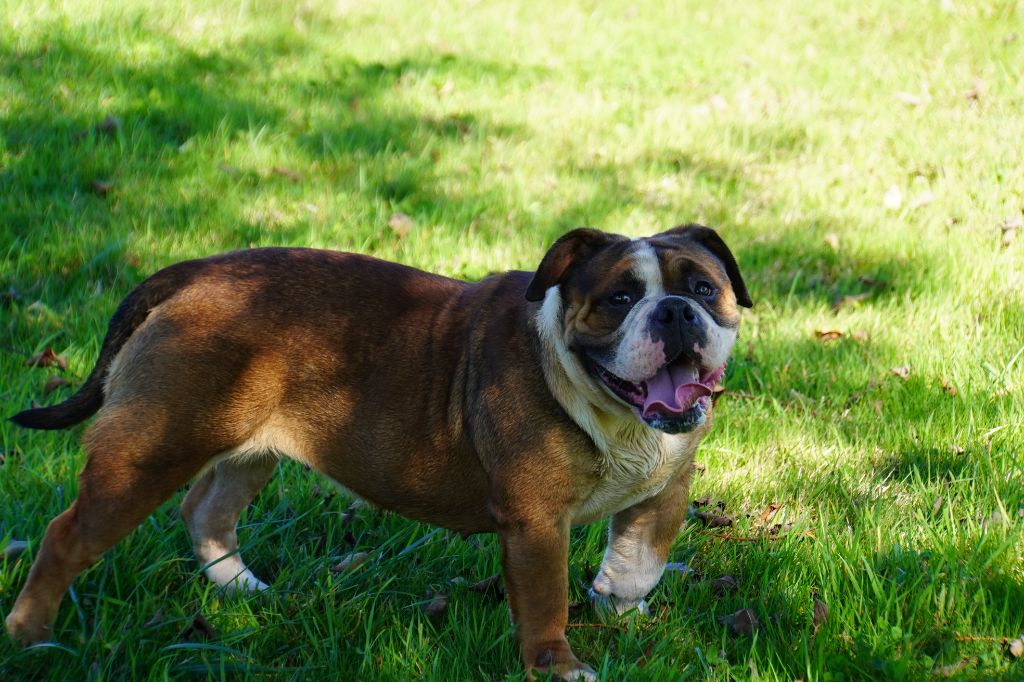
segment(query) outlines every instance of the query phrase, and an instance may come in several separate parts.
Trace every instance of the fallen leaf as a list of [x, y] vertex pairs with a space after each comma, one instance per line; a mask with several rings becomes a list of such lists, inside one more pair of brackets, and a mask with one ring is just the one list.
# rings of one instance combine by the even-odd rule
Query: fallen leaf
[[411, 217], [403, 213], [397, 212], [389, 217], [388, 226], [398, 237], [402, 238], [406, 237], [410, 233], [414, 226], [414, 222]]
[[49, 346], [43, 351], [33, 356], [24, 363], [25, 366], [34, 367], [43, 367], [56, 366], [63, 370], [67, 368], [67, 362], [65, 358], [57, 355]]
[[777, 503], [770, 503], [761, 513], [758, 518], [760, 525], [766, 525], [771, 522], [771, 521], [777, 513], [782, 507], [782, 505]]
[[773, 536], [777, 535], [781, 532], [787, 532], [791, 530], [793, 526], [793, 522], [789, 522], [784, 525], [780, 523], [773, 524], [769, 530], [768, 533]]
[[710, 528], [728, 527], [733, 525], [733, 520], [731, 517], [724, 515], [719, 515], [697, 511], [694, 515], [705, 527]]
[[759, 621], [754, 611], [750, 608], [746, 608], [727, 615], [718, 617], [718, 621], [723, 624], [729, 626], [733, 633], [737, 635], [749, 635], [759, 629]]
[[832, 308], [833, 312], [838, 312], [844, 308], [858, 305], [871, 296], [872, 292], [862, 292], [854, 294], [850, 294], [839, 296], [833, 299], [833, 303]]
[[300, 182], [303, 178], [302, 174], [294, 170], [281, 166], [274, 166], [271, 172], [275, 175], [277, 175], [294, 182]]
[[910, 366], [899, 366], [890, 368], [890, 372], [896, 376], [904, 380], [908, 380], [910, 373]]
[[704, 496], [693, 500], [691, 503], [694, 507], [705, 507], [710, 505], [711, 499], [709, 495]]
[[1024, 656], [1024, 635], [1023, 635], [1009, 642], [1007, 649], [1009, 654], [1015, 659]]
[[738, 582], [732, 575], [723, 575], [710, 581], [709, 585], [716, 594], [722, 595], [738, 590]]
[[114, 188], [114, 183], [110, 181], [98, 179], [94, 179], [90, 184], [90, 188], [92, 192], [101, 197], [107, 196]]
[[958, 396], [958, 389], [950, 382], [944, 377], [940, 377], [939, 380], [940, 386], [944, 389], [946, 393], [952, 397]]
[[1001, 236], [1001, 245], [1004, 249], [1012, 244], [1018, 231], [1024, 229], [1024, 218], [1020, 213], [1007, 218], [999, 225]]
[[975, 80], [971, 87], [964, 92], [964, 97], [970, 101], [976, 102], [980, 101], [983, 90], [983, 85], [981, 81]]
[[179, 636], [179, 640], [186, 641], [191, 641], [194, 639], [211, 639], [216, 637], [216, 632], [210, 623], [201, 614], [197, 614], [189, 625], [183, 630]]
[[941, 511], [943, 500], [943, 496], [938, 496], [935, 501], [932, 508], [932, 516], [937, 515]]
[[500, 573], [483, 579], [471, 585], [469, 589], [491, 599], [500, 600], [504, 598], [504, 589]]
[[813, 600], [813, 616], [812, 621], [815, 634], [824, 625], [828, 618], [829, 614], [829, 609], [826, 603], [815, 597]]
[[348, 507], [345, 512], [343, 512], [340, 518], [340, 522], [344, 526], [352, 523], [358, 510], [364, 507], [365, 503], [361, 500], [354, 500]]
[[815, 330], [814, 335], [815, 333], [816, 338], [824, 343], [835, 341], [840, 339], [845, 335], [842, 331], [831, 329], [833, 330]]
[[70, 385], [69, 381], [63, 377], [59, 376], [54, 376], [47, 381], [44, 387], [44, 394], [49, 394], [61, 387]]
[[428, 602], [422, 606], [423, 613], [431, 620], [435, 621], [441, 618], [444, 614], [448, 606], [449, 596], [444, 593], [438, 593]]
[[922, 105], [925, 101], [923, 97], [904, 91], [895, 92], [896, 99], [907, 106], [916, 107]]
[[14, 559], [28, 549], [29, 543], [25, 541], [11, 539], [0, 554], [0, 558], [7, 560]]
[[840, 249], [840, 245], [839, 236], [834, 233], [829, 233], [824, 236], [824, 240], [826, 244], [832, 248], [832, 250], [838, 252]]
[[370, 557], [368, 552], [363, 551], [348, 554], [337, 564], [331, 568], [331, 572], [338, 573], [354, 570], [367, 561]]

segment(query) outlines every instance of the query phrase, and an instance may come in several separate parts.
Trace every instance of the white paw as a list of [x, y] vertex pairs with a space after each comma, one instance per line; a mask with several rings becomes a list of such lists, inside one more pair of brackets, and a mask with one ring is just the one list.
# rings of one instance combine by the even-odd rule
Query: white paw
[[589, 592], [589, 597], [596, 610], [601, 613], [621, 615], [634, 610], [645, 616], [650, 615], [646, 600], [642, 598], [638, 599], [625, 598], [621, 598], [613, 594], [601, 594], [591, 588]]
[[572, 670], [559, 676], [563, 680], [570, 682], [575, 682], [579, 681], [588, 682], [597, 682], [598, 678], [596, 672], [588, 666]]

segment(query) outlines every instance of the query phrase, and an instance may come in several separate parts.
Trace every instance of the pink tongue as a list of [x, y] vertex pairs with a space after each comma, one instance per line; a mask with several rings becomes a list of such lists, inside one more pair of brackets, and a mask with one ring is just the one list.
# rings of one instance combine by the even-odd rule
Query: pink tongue
[[691, 383], [692, 375], [687, 369], [670, 365], [662, 368], [652, 379], [647, 381], [647, 393], [642, 413], [644, 417], [660, 412], [682, 413], [692, 408], [700, 397], [712, 395], [712, 389], [700, 383]]

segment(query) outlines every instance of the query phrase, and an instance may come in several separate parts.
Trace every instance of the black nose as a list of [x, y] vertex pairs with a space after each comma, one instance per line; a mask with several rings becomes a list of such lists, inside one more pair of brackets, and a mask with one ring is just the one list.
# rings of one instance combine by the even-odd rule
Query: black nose
[[679, 297], [666, 297], [659, 302], [652, 315], [652, 321], [656, 326], [667, 328], [675, 325], [686, 326], [698, 324], [699, 320], [697, 312], [691, 302]]

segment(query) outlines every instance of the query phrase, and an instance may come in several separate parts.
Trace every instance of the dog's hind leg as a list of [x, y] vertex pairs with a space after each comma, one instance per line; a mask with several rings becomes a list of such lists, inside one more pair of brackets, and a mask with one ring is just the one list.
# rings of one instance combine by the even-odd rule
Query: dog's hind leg
[[17, 641], [26, 644], [49, 639], [61, 599], [75, 577], [133, 529], [195, 474], [213, 456], [194, 449], [196, 441], [181, 430], [172, 429], [159, 411], [138, 404], [105, 408], [86, 436], [87, 462], [80, 476], [78, 497], [69, 508], [50, 523], [24, 586], [6, 620], [7, 632]]
[[236, 528], [241, 513], [265, 485], [274, 471], [277, 461], [276, 456], [269, 454], [250, 455], [243, 454], [227, 457], [210, 468], [194, 483], [182, 504], [181, 511], [189, 531], [195, 553], [209, 579], [230, 591], [256, 592], [268, 588], [246, 566], [238, 551]]

